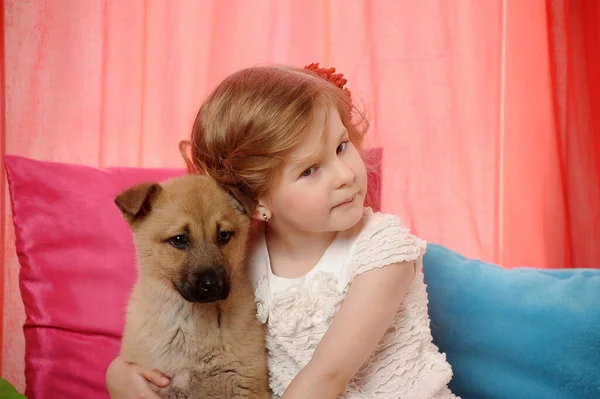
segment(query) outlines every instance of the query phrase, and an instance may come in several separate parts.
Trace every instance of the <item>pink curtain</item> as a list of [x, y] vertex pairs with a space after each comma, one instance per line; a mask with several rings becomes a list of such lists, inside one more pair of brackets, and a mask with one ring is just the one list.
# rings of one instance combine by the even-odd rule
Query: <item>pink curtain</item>
[[[383, 146], [383, 210], [398, 214], [417, 234], [471, 256], [508, 266], [525, 265], [542, 267], [597, 266], [598, 252], [591, 245], [576, 247], [593, 255], [573, 259], [573, 234], [584, 214], [573, 217], [566, 214], [580, 207], [599, 213], [596, 197], [580, 193], [569, 197], [569, 208], [565, 207], [567, 194], [581, 186], [581, 180], [564, 181], [564, 155], [559, 151], [548, 41], [547, 6], [545, 0], [304, 0], [178, 0], [174, 1], [114, 0], [3, 0], [2, 97], [2, 153], [97, 166], [182, 166], [176, 143], [188, 135], [195, 112], [208, 92], [228, 73], [246, 66], [273, 62], [302, 66], [316, 61], [345, 73], [354, 96], [360, 99], [372, 122], [368, 146]], [[23, 312], [17, 284], [19, 266], [14, 249], [14, 236], [5, 178], [2, 172], [2, 216], [3, 314], [2, 375], [23, 389]], [[592, 239], [599, 237], [598, 229], [589, 224]]]

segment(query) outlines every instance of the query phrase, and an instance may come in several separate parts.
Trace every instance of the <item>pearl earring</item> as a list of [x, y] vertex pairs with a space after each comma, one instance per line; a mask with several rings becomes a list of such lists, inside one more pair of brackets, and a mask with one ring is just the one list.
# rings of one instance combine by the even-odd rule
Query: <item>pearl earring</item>
[[268, 217], [267, 217], [266, 213], [263, 213], [263, 217], [264, 221], [268, 221]]

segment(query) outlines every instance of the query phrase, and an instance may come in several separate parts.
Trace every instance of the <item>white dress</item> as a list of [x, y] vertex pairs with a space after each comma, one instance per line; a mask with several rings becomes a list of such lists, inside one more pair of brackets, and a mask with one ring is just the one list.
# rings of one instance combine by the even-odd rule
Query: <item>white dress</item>
[[452, 370], [445, 357], [432, 342], [427, 309], [428, 300], [422, 272], [422, 257], [425, 251], [426, 243], [408, 232], [396, 216], [372, 212], [370, 208], [365, 208], [363, 223], [347, 231], [339, 233], [316, 265], [304, 276], [294, 279], [281, 278], [272, 273], [264, 233], [259, 235], [251, 253], [251, 274], [255, 285], [259, 319], [266, 324], [266, 343], [269, 353], [268, 363], [271, 387], [276, 398], [280, 397], [292, 380], [309, 361], [317, 345], [325, 333], [343, 301], [348, 287], [354, 277], [371, 269], [405, 261], [416, 260], [418, 272], [391, 325], [376, 348], [348, 385], [343, 398], [412, 398], [456, 398], [447, 387], [452, 375]]

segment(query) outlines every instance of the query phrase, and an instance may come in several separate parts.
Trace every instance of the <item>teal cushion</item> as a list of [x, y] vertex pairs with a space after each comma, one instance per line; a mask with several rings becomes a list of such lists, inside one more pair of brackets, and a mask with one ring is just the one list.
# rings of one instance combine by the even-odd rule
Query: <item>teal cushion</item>
[[600, 269], [563, 269], [505, 268], [475, 260], [470, 260], [442, 246], [429, 244], [424, 260], [424, 270], [428, 293], [432, 332], [435, 342], [451, 364], [455, 374], [449, 388], [463, 398], [509, 399], [518, 398], [547, 399], [600, 399]]

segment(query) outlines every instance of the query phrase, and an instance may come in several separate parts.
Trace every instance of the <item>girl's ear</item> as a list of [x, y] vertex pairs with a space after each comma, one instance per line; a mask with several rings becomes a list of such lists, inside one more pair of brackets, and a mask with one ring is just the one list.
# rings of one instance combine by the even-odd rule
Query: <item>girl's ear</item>
[[267, 221], [271, 218], [272, 214], [266, 202], [263, 198], [260, 198], [257, 203], [251, 215], [251, 217], [257, 220], [263, 221], [265, 222]]

